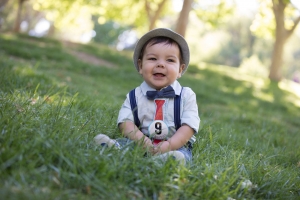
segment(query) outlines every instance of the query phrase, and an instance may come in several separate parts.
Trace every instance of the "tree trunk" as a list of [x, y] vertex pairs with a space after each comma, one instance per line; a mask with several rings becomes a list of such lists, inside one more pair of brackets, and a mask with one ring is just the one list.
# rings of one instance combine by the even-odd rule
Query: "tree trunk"
[[[1, 16], [1, 12], [2, 10], [9, 0], [0, 0], [0, 19], [1, 20], [2, 20], [1, 17], [4, 17], [2, 16]], [[1, 21], [0, 22], [0, 31], [2, 29], [2, 25]]]
[[288, 31], [285, 27], [285, 16], [284, 12], [287, 4], [282, 0], [272, 0], [273, 4], [273, 10], [275, 18], [276, 25], [275, 36], [275, 42], [274, 44], [272, 57], [269, 75], [269, 77], [271, 80], [279, 82], [280, 81], [282, 77], [281, 72], [282, 65], [283, 63], [284, 47], [287, 40], [291, 35], [300, 21], [300, 15], [294, 22], [294, 26], [289, 30]]
[[47, 36], [52, 37], [56, 36], [55, 35], [55, 27], [53, 23], [51, 23], [50, 26], [50, 28], [49, 28]]
[[0, 9], [6, 5], [9, 0], [0, 0]]
[[145, 0], [145, 7], [147, 14], [149, 22], [149, 30], [151, 30], [155, 28], [155, 25], [160, 16], [164, 6], [167, 1], [168, 0], [163, 0], [159, 3], [156, 11], [154, 11], [152, 10], [148, 1], [149, 0]]
[[194, 0], [184, 0], [183, 6], [178, 18], [175, 31], [184, 37], [186, 32], [187, 27], [189, 19], [189, 14], [192, 8], [192, 3], [193, 5]]
[[18, 32], [17, 33], [20, 31], [21, 17], [22, 8], [24, 0], [18, 0], [18, 4], [17, 15], [15, 22], [14, 28], [14, 32]]
[[286, 5], [281, 0], [277, 3], [273, 0], [273, 10], [275, 18], [276, 23], [275, 38], [275, 42], [274, 44], [272, 57], [269, 75], [270, 80], [279, 81], [281, 80], [281, 69], [280, 71], [283, 61], [283, 59], [284, 47], [286, 39], [286, 33], [284, 19], [284, 12]]
[[283, 63], [283, 59], [285, 40], [284, 36], [282, 36], [276, 35], [275, 43], [274, 44], [272, 57], [271, 64], [270, 68], [269, 77], [271, 80], [279, 82], [281, 79], [281, 68]]

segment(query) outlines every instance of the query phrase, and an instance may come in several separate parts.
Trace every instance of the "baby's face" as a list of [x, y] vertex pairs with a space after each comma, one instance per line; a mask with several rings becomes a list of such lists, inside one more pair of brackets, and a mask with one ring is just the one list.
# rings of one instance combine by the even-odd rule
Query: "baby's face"
[[142, 60], [138, 60], [139, 68], [139, 73], [141, 74], [148, 85], [157, 90], [159, 90], [173, 83], [176, 79], [181, 77], [181, 73], [185, 66], [184, 64], [180, 64], [180, 51], [178, 45], [174, 44], [159, 43], [152, 46], [148, 44], [145, 49]]

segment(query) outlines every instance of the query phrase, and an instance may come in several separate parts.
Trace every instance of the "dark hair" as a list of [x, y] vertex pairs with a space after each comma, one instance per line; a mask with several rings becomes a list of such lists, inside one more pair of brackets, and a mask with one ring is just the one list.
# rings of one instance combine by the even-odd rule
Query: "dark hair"
[[143, 57], [146, 46], [148, 45], [152, 46], [160, 43], [163, 43], [167, 45], [174, 45], [174, 44], [178, 46], [180, 53], [180, 64], [184, 64], [184, 62], [182, 58], [183, 56], [182, 57], [182, 52], [180, 47], [177, 42], [176, 42], [172, 39], [167, 37], [159, 36], [158, 37], [154, 37], [147, 41], [142, 48], [138, 59], [142, 59]]

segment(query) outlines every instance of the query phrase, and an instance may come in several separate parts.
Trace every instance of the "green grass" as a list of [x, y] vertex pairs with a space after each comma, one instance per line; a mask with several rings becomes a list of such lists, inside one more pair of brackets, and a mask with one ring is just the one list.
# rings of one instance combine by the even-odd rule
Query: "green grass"
[[[171, 160], [162, 166], [143, 156], [143, 151], [138, 148], [129, 153], [123, 154], [112, 149], [103, 149], [93, 144], [93, 137], [100, 132], [115, 137], [121, 137], [115, 123], [119, 109], [125, 98], [126, 92], [139, 85], [142, 80], [134, 68], [130, 56], [110, 49], [103, 46], [74, 44], [70, 45], [48, 38], [34, 38], [22, 35], [0, 35], [0, 193], [2, 199], [229, 199], [300, 199], [300, 193], [300, 119], [299, 96], [284, 88], [282, 84], [275, 84], [261, 78], [249, 76], [234, 68], [201, 64], [190, 66], [187, 72], [180, 80], [182, 85], [191, 87], [196, 92], [201, 122], [201, 129], [197, 136], [197, 141], [193, 150], [194, 160], [193, 165], [185, 167], [179, 166]], [[70, 54], [70, 50], [83, 52], [113, 63], [116, 68], [88, 64]], [[252, 186], [242, 188], [248, 179], [252, 182]]]

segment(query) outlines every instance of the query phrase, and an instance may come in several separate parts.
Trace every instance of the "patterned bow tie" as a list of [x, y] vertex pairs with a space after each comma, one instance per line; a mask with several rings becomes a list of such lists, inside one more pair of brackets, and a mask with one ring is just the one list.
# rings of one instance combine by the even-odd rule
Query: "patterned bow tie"
[[149, 100], [154, 100], [156, 98], [174, 98], [176, 95], [174, 90], [171, 86], [167, 86], [169, 87], [163, 89], [159, 91], [147, 91], [146, 95]]

